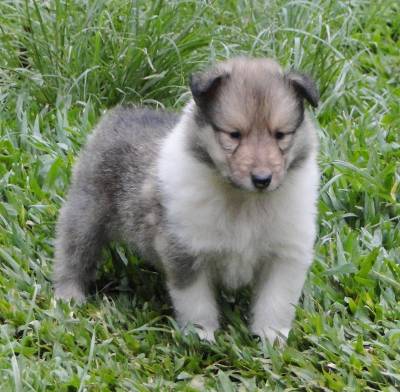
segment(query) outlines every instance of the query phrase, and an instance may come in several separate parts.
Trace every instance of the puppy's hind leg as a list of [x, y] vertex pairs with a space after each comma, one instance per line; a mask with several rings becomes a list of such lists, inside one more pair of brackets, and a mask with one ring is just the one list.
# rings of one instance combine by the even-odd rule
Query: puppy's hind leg
[[104, 228], [105, 222], [104, 209], [97, 205], [95, 199], [91, 196], [84, 193], [75, 194], [71, 193], [61, 212], [57, 227], [57, 234], [55, 252], [55, 260], [53, 278], [56, 298], [68, 300], [73, 299], [78, 302], [83, 302], [89, 286], [95, 277], [97, 264], [101, 256], [102, 247], [105, 245], [106, 239]]

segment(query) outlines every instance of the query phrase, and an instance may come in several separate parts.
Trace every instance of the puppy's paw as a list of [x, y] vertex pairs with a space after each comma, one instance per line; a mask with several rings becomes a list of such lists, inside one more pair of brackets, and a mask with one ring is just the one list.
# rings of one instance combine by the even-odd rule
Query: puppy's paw
[[197, 334], [200, 339], [207, 342], [211, 343], [215, 343], [215, 338], [214, 334], [217, 329], [217, 328], [209, 326], [205, 326], [198, 324], [188, 324], [190, 325], [186, 325], [183, 329], [184, 334], [187, 335], [191, 333], [193, 333]]
[[216, 330], [211, 328], [206, 328], [202, 327], [200, 328], [196, 327], [196, 332], [201, 340], [206, 341], [210, 343], [215, 343], [215, 338], [214, 334]]
[[261, 327], [254, 325], [253, 325], [251, 329], [251, 330], [253, 334], [258, 336], [262, 339], [267, 340], [272, 344], [276, 341], [281, 345], [285, 344], [290, 330], [289, 328], [284, 328], [276, 329], [268, 327]]
[[79, 285], [73, 282], [65, 282], [56, 284], [55, 289], [55, 298], [61, 300], [67, 301], [74, 300], [77, 304], [81, 304], [85, 302], [85, 294]]

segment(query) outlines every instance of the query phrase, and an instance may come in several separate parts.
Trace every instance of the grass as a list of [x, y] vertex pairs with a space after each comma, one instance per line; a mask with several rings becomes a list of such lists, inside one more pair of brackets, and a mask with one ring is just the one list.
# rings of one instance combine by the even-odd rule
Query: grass
[[[335, 1], [331, 0], [207, 1], [49, 0], [4, 0], [0, 4], [0, 383], [2, 391], [198, 391], [396, 391], [400, 389], [400, 42], [400, 7], [398, 1], [378, 0]], [[316, 113], [320, 124], [322, 186], [320, 192], [319, 232], [315, 258], [286, 348], [273, 346], [252, 339], [243, 320], [246, 312], [246, 295], [223, 301], [224, 325], [215, 345], [201, 342], [194, 336], [182, 336], [177, 327], [160, 277], [119, 246], [108, 251], [107, 261], [99, 278], [99, 294], [82, 307], [54, 302], [50, 280], [53, 254], [54, 225], [69, 179], [72, 165], [82, 143], [104, 109], [122, 101], [180, 109], [187, 98], [187, 74], [215, 60], [238, 54], [275, 57], [287, 68], [296, 67], [313, 75], [321, 88], [322, 102]]]

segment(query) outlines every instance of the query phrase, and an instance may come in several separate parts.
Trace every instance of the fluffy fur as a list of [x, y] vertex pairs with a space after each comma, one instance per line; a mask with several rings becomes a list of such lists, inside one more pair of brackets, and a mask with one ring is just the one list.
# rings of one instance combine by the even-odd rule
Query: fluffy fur
[[112, 240], [127, 242], [144, 259], [157, 265], [165, 272], [168, 288], [178, 321], [183, 328], [190, 324], [195, 325], [201, 337], [211, 340], [220, 323], [214, 287], [219, 284], [232, 290], [250, 284], [254, 287], [251, 332], [273, 341], [278, 335], [287, 336], [309, 266], [313, 257], [317, 192], [319, 176], [316, 160], [317, 146], [315, 128], [304, 109], [304, 99], [316, 107], [318, 94], [313, 82], [307, 76], [294, 72], [284, 73], [275, 61], [267, 59], [236, 58], [220, 64], [203, 73], [193, 75], [190, 82], [193, 98], [180, 117], [174, 114], [142, 109], [117, 108], [109, 112], [93, 132], [76, 165], [70, 190], [58, 222], [54, 274], [56, 297], [83, 301], [94, 278], [102, 247]]

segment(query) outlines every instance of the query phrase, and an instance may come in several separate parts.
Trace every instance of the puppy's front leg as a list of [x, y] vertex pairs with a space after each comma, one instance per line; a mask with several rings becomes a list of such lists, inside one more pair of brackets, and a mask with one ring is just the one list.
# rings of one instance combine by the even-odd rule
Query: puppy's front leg
[[195, 256], [187, 249], [171, 234], [161, 233], [155, 240], [155, 248], [161, 259], [166, 274], [168, 290], [174, 307], [178, 323], [183, 330], [191, 325], [194, 326], [200, 338], [211, 341], [214, 341], [214, 331], [219, 328], [218, 315], [218, 310], [212, 283], [208, 276], [206, 266], [202, 259]]
[[271, 264], [265, 265], [262, 272], [256, 289], [253, 307], [253, 321], [251, 327], [253, 333], [263, 338], [267, 338], [272, 344], [275, 339], [281, 335], [287, 338], [295, 313], [295, 306], [298, 302], [312, 257], [311, 253], [302, 257], [292, 257], [286, 254], [285, 258], [281, 257], [276, 257]]
[[214, 331], [219, 328], [218, 315], [218, 311], [213, 289], [205, 271], [201, 270], [193, 273], [196, 274], [191, 281], [180, 285], [176, 279], [168, 279], [168, 285], [169, 291], [175, 310], [179, 325], [184, 329], [190, 325], [194, 326], [200, 338], [209, 341], [214, 341]]

